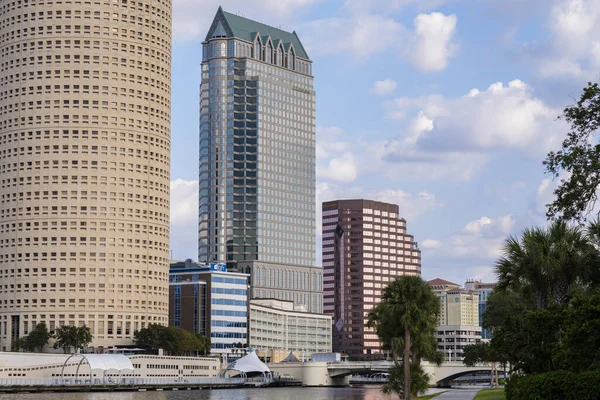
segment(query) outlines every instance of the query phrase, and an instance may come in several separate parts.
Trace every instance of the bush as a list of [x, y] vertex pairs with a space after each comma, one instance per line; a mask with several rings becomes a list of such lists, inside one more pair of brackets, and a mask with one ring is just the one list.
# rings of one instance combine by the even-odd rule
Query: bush
[[600, 392], [600, 371], [594, 370], [577, 373], [562, 371], [511, 377], [506, 384], [506, 400], [597, 400]]

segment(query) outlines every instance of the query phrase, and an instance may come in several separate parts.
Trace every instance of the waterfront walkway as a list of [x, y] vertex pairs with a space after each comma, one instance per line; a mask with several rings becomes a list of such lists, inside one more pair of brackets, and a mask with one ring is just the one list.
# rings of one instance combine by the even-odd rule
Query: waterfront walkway
[[450, 390], [440, 395], [435, 398], [437, 400], [473, 400], [476, 395], [480, 389], [453, 389], [455, 390]]

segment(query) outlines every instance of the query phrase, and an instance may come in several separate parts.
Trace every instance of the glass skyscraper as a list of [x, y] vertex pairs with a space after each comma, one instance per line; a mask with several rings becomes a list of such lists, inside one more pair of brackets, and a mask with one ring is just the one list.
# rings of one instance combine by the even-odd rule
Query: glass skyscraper
[[322, 312], [322, 274], [320, 268], [315, 268], [315, 97], [310, 60], [297, 35], [226, 12], [219, 8], [203, 45], [202, 77], [200, 107], [199, 235], [198, 253], [200, 262], [225, 262], [230, 270], [250, 273], [252, 277], [252, 297], [271, 297], [306, 305], [310, 311]]

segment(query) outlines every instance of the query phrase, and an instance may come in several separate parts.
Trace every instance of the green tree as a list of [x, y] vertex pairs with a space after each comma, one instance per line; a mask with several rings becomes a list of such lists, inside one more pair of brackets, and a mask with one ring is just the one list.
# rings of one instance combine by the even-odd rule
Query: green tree
[[[439, 300], [429, 285], [418, 276], [401, 276], [392, 281], [384, 290], [382, 300], [372, 311], [369, 315], [368, 327], [374, 327], [380, 339], [387, 348], [391, 350], [396, 369], [400, 367], [399, 357], [402, 356], [403, 380], [396, 379], [394, 384], [390, 388], [410, 400], [415, 392], [411, 386], [411, 377], [422, 376], [418, 372], [420, 359], [425, 358], [436, 361], [441, 361], [435, 336], [439, 311]], [[398, 382], [402, 382], [401, 387]]]
[[[399, 365], [394, 365], [389, 371], [388, 381], [383, 386], [382, 391], [387, 394], [400, 394], [404, 393], [405, 384], [405, 377], [404, 364], [402, 363]], [[410, 389], [413, 394], [426, 392], [429, 388], [429, 376], [422, 369], [421, 365], [415, 364], [410, 364]]]
[[211, 342], [209, 337], [203, 336], [197, 333], [198, 334], [195, 334], [197, 341], [197, 352], [201, 354], [202, 355], [206, 355], [210, 353], [211, 349]]
[[579, 100], [574, 104], [564, 109], [562, 117], [570, 126], [570, 131], [562, 144], [561, 150], [549, 153], [544, 163], [547, 172], [556, 178], [563, 172], [569, 174], [567, 178], [561, 179], [560, 184], [554, 192], [556, 199], [548, 207], [547, 217], [568, 220], [582, 221], [587, 217], [598, 199], [598, 190], [600, 183], [600, 145], [596, 138], [600, 124], [600, 88], [597, 83], [588, 83]]
[[48, 330], [45, 323], [43, 322], [36, 325], [34, 329], [29, 333], [29, 335], [22, 338], [23, 347], [26, 351], [30, 351], [32, 352], [37, 351], [41, 353], [45, 345], [47, 345], [52, 336]]
[[55, 332], [55, 338], [54, 349], [62, 348], [66, 355], [72, 348], [77, 349], [85, 347], [93, 341], [93, 337], [90, 328], [86, 326], [79, 327], [67, 325], [64, 325], [57, 328]]
[[84, 326], [77, 327], [77, 342], [75, 346], [77, 348], [84, 348], [88, 346], [93, 340], [93, 335], [92, 335], [90, 327], [84, 325]]
[[571, 305], [562, 313], [560, 322], [561, 326], [561, 335], [558, 349], [554, 352], [553, 356], [560, 369], [575, 372], [580, 372], [588, 370], [600, 370], [600, 295], [575, 299]]
[[502, 256], [496, 265], [496, 271], [498, 278], [498, 290], [512, 289], [527, 299], [535, 301], [537, 309], [547, 309], [551, 303], [562, 305], [567, 304], [578, 290], [585, 285], [597, 285], [599, 275], [598, 252], [593, 243], [591, 235], [579, 227], [569, 225], [563, 221], [555, 221], [546, 229], [538, 228], [524, 229], [521, 238], [509, 237], [504, 245]]
[[463, 348], [463, 356], [464, 354], [463, 362], [466, 366], [471, 367], [481, 364], [492, 362], [493, 357], [492, 354], [491, 347], [489, 343], [476, 343], [478, 344], [468, 345]]
[[77, 342], [77, 327], [68, 325], [64, 325], [59, 327], [55, 331], [55, 338], [56, 340], [53, 346], [55, 349], [62, 348], [64, 353], [66, 354], [70, 352], [71, 348], [75, 346]]
[[134, 342], [138, 345], [156, 349], [162, 348], [166, 352], [171, 355], [177, 356], [197, 354], [198, 352], [205, 354], [210, 353], [210, 339], [197, 334], [193, 334], [186, 330], [178, 327], [168, 326], [169, 327], [156, 324], [149, 324], [147, 328], [142, 329], [134, 333]]
[[157, 349], [163, 347], [163, 340], [162, 336], [164, 331], [164, 326], [157, 324], [150, 324], [145, 328], [134, 332], [134, 342], [138, 345], [148, 347], [152, 349]]

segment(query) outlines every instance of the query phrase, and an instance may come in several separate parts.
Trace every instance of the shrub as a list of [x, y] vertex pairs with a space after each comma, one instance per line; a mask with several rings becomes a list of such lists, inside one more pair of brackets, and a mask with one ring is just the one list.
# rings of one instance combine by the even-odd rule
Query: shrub
[[577, 373], [562, 371], [511, 377], [506, 384], [506, 400], [597, 400], [600, 392], [600, 371], [594, 370]]

